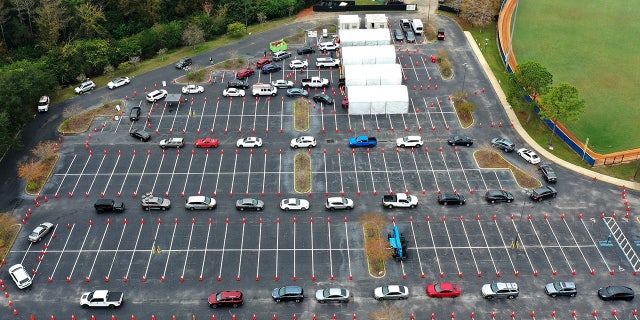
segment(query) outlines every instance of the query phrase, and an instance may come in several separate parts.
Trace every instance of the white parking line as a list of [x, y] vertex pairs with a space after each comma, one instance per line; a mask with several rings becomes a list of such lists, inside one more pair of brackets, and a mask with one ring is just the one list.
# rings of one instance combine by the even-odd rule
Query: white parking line
[[372, 183], [373, 194], [374, 196], [378, 194], [377, 193], [375, 185], [375, 180], [373, 176], [373, 171], [371, 161], [370, 153], [370, 149], [368, 147], [366, 151], [369, 165], [369, 171]]
[[209, 218], [208, 226], [207, 231], [207, 235], [205, 243], [205, 247], [203, 253], [203, 257], [202, 264], [199, 277], [199, 281], [203, 281], [203, 276], [204, 268], [206, 264], [206, 255], [208, 251], [208, 244], [210, 237], [211, 225], [212, 227], [213, 219]]
[[192, 162], [195, 155], [195, 150], [192, 150], [191, 155], [189, 162], [188, 168], [183, 188], [181, 195], [182, 196], [186, 195], [185, 194], [186, 188], [190, 174]]
[[183, 281], [186, 269], [188, 258], [190, 250], [193, 233], [194, 227], [196, 221], [195, 218], [192, 218], [191, 223], [191, 229], [190, 231], [188, 245], [186, 251], [184, 263], [182, 272], [180, 277], [180, 281]]
[[264, 196], [265, 194], [266, 175], [267, 173], [266, 169], [267, 163], [267, 158], [268, 150], [265, 149], [264, 152], [263, 171], [263, 178], [261, 192], [261, 196]]
[[[166, 153], [167, 152], [163, 150], [161, 153], [162, 154], [160, 163], [153, 183], [150, 190], [151, 194], [153, 194], [155, 189], [156, 184], [159, 176]], [[140, 179], [141, 181], [144, 175], [145, 174], [142, 174]], [[148, 153], [150, 156], [150, 151]], [[145, 162], [145, 166], [146, 168], [146, 164]]]
[[500, 237], [503, 244], [503, 247], [508, 258], [514, 270], [514, 274], [517, 276], [519, 272], [516, 268], [514, 263], [512, 259], [508, 248], [509, 248], [503, 237], [502, 232], [497, 222], [496, 215], [493, 216], [493, 221], [497, 231]]
[[235, 181], [236, 172], [238, 156], [239, 151], [236, 148], [235, 152], [234, 165], [233, 169], [233, 173], [231, 181], [230, 189], [229, 193], [231, 197], [233, 194], [233, 189]]
[[[218, 186], [220, 175], [221, 166], [224, 154], [224, 150], [221, 150], [220, 155], [219, 163], [217, 172], [216, 176], [216, 180], [213, 194], [215, 198], [217, 195]], [[204, 172], [203, 175], [204, 177]]]
[[102, 246], [102, 245], [104, 242], [105, 237], [108, 231], [110, 224], [110, 219], [107, 219], [107, 223], [101, 239], [99, 245], [98, 250], [97, 248], [95, 256], [91, 267], [89, 273], [86, 278], [87, 280], [91, 278], [92, 273], [95, 266], [95, 264], [100, 253]]
[[166, 192], [165, 191], [165, 196], [169, 197], [169, 192], [171, 187], [174, 176], [176, 170], [177, 164], [180, 158], [181, 152], [179, 148], [176, 153], [177, 154], [175, 160], [174, 165], [172, 170]]
[[381, 149], [381, 153], [384, 165], [384, 172], [387, 179], [389, 194], [393, 194], [393, 190], [390, 183], [389, 172], [389, 171], [386, 160], [385, 151], [384, 149]]
[[323, 152], [324, 173], [325, 187], [325, 194], [327, 197], [329, 193], [328, 186], [327, 167], [326, 156], [326, 149], [324, 149]]
[[[564, 251], [563, 247], [560, 244], [559, 240], [553, 228], [548, 220], [548, 214], [544, 214], [544, 219], [546, 222], [554, 237], [559, 249], [564, 257], [568, 267], [570, 271], [574, 271], [573, 267], [571, 265], [565, 252]], [[555, 269], [554, 272], [555, 274]]]
[[249, 152], [249, 159], [247, 173], [247, 179], [246, 183], [245, 196], [248, 196], [249, 194], [249, 190], [251, 174], [252, 165], [253, 155], [253, 149], [250, 149]]
[[348, 262], [349, 276], [349, 280], [353, 280], [353, 275], [351, 265], [350, 252], [351, 250], [349, 244], [348, 227], [347, 222], [348, 224], [348, 220], [347, 217], [344, 217], [345, 234], [347, 255]]
[[[49, 245], [52, 239], [56, 237], [55, 231], [57, 230], [58, 224], [55, 224], [47, 242], [45, 243], [44, 248], [41, 252], [41, 254], [38, 258], [38, 262], [37, 264], [34, 272], [32, 272], [32, 277], [34, 280], [38, 272], [40, 265], [41, 265], [45, 255], [48, 251]], [[23, 264], [27, 254], [33, 243], [30, 243], [29, 248], [25, 251], [25, 255], [23, 257], [21, 261], [21, 264]]]
[[77, 187], [79, 182], [82, 177], [87, 166], [92, 157], [93, 154], [91, 150], [89, 151], [89, 155], [80, 173], [72, 190], [69, 194], [69, 197], [71, 197], [75, 191]]
[[355, 149], [352, 149], [352, 155], [353, 163], [355, 178], [356, 185], [358, 197], [361, 193], [359, 185], [358, 173], [355, 156]]
[[418, 127], [419, 132], [422, 132], [422, 126], [420, 123], [418, 116], [418, 110], [416, 110], [413, 100], [413, 98], [410, 98], [410, 105], [416, 120], [416, 123]]
[[423, 99], [425, 111], [424, 113], [426, 114], [427, 118], [429, 121], [431, 125], [432, 130], [435, 131], [436, 129], [433, 121], [431, 117], [431, 113], [428, 108], [428, 104], [425, 97], [423, 97]]
[[[56, 197], [59, 195], [59, 192], [66, 179], [67, 176], [77, 156], [77, 154], [74, 154], [69, 165], [62, 178], [55, 193]], [[70, 194], [71, 196], [71, 193]]]
[[[245, 117], [244, 113], [246, 98], [243, 97], [242, 100], [242, 104], [240, 117], [239, 126], [237, 130], [238, 134], [239, 133], [243, 132], [241, 131], [244, 118]], [[256, 104], [256, 108], [254, 112], [257, 112], [257, 101]], [[254, 121], [254, 127], [253, 127], [255, 130], [255, 123]], [[229, 98], [232, 99], [234, 98]]]
[[430, 216], [427, 216], [426, 220], [429, 231], [429, 235], [430, 235], [432, 242], [432, 246], [435, 256], [435, 260], [438, 266], [439, 274], [441, 278], [444, 276], [444, 272], [442, 271], [442, 267], [439, 259], [437, 249], [435, 244], [434, 235], [432, 231], [431, 225], [430, 222]]
[[[229, 132], [229, 127], [230, 115], [232, 108], [233, 101], [233, 97], [230, 97], [229, 100], [229, 105], [227, 114], [227, 118], [225, 127], [224, 132], [225, 134]], [[242, 106], [242, 110], [244, 110], [244, 103]], [[242, 115], [240, 118], [241, 124], [242, 122]], [[257, 102], [256, 103], [257, 105]], [[215, 121], [215, 118], [214, 119]]]
[[156, 242], [160, 227], [160, 226], [162, 222], [160, 218], [157, 219], [157, 224], [156, 231], [154, 235], [150, 250], [149, 251], [149, 255], [148, 260], [142, 280], [144, 282], [146, 282], [150, 264], [152, 256], [153, 256], [154, 252], [156, 249]]
[[[170, 134], [173, 134], [174, 129], [176, 121], [178, 114], [178, 110], [180, 110], [180, 107], [181, 103], [179, 100], [178, 105], [176, 108], [176, 112], [174, 114], [172, 122], [170, 129]], [[172, 106], [169, 106], [169, 112], [171, 113], [173, 111]]]
[[[584, 253], [577, 242], [577, 240], [573, 232], [567, 223], [564, 214], [562, 214], [562, 220], [565, 225], [567, 230], [571, 236], [582, 257], [589, 270], [592, 271], [593, 269], [590, 264]], [[572, 272], [576, 272], [574, 268]]]
[[279, 252], [279, 233], [280, 221], [280, 217], [276, 218], [276, 239], [275, 258], [275, 281], [278, 281], [279, 278], [278, 273]]
[[[125, 176], [123, 180], [122, 184], [117, 194], [120, 196], [125, 185], [133, 163], [135, 159], [136, 155], [136, 151], [134, 150], [133, 150], [133, 155], [130, 161], [129, 160], [129, 165], [126, 172], [125, 171]], [[137, 187], [136, 190], [137, 192]]]
[[410, 216], [409, 219], [411, 230], [416, 249], [416, 256], [417, 256], [421, 274], [421, 278], [425, 278], [425, 275], [422, 264], [421, 259], [419, 248], [415, 232], [413, 221], [413, 216]]
[[451, 249], [454, 260], [454, 262], [458, 271], [458, 275], [462, 276], [462, 272], [459, 266], [456, 253], [451, 240], [451, 236], [446, 222], [446, 216], [443, 216], [441, 220], [442, 220], [447, 236], [447, 238], [449, 242], [450, 249]]
[[424, 189], [423, 183], [421, 179], [420, 170], [419, 170], [415, 156], [415, 149], [413, 148], [411, 148], [411, 154], [414, 164], [416, 171], [416, 175], [418, 178], [418, 179], [422, 193], [423, 194], [427, 193], [426, 192], [425, 187]]
[[205, 112], [208, 99], [205, 96], [204, 101], [198, 125], [196, 132], [199, 134], [200, 134], [202, 126], [202, 120], [203, 122]]
[[[278, 182], [277, 195], [280, 196], [281, 194], [281, 186], [282, 166], [282, 149], [280, 149], [279, 152], [279, 156], [278, 175]], [[311, 149], [308, 150], [310, 156], [311, 150]], [[266, 165], [266, 158], [265, 159], [265, 167]], [[263, 192], [264, 190], [264, 183], [263, 185]], [[265, 155], [266, 156], [266, 152]]]
[[[399, 261], [401, 266], [401, 270], [403, 275], [403, 277], [405, 280], [407, 276], [406, 274], [405, 265], [404, 267], [404, 262], [400, 259]], [[395, 215], [393, 218], [392, 216], [392, 223], [393, 227], [396, 227], [395, 219]], [[403, 236], [402, 232], [400, 235], [401, 236]], [[397, 259], [396, 261], [398, 261]]]
[[[491, 261], [493, 265], [496, 276], [500, 274], [500, 272], [497, 267], [495, 260], [493, 257], [491, 250], [489, 246], [487, 238], [482, 227], [482, 225], [480, 221], [480, 215], [477, 215], [477, 216], [476, 220], [480, 229], [485, 245], [490, 257]], [[515, 273], [515, 266], [513, 266], [513, 263], [509, 256], [509, 258]]]
[[223, 245], [221, 251], [220, 264], [218, 276], [218, 281], [221, 281], [222, 277], [221, 276], [224, 258], [225, 248], [226, 250], [227, 231], [228, 233], [229, 220], [230, 219], [226, 218], [225, 223], [225, 228], [223, 241]]
[[341, 195], [344, 195], [344, 191], [343, 176], [341, 162], [341, 151], [339, 148], [337, 151], [338, 157], [339, 171], [340, 183], [341, 187], [340, 191]]
[[69, 225], [68, 229], [70, 230], [66, 240], [62, 249], [60, 252], [59, 258], [55, 264], [54, 268], [52, 272], [48, 278], [50, 282], [52, 280], [57, 269], [68, 244], [74, 229], [75, 225], [74, 223], [73, 225]]
[[328, 240], [329, 252], [330, 272], [331, 280], [335, 279], [334, 278], [333, 268], [332, 255], [331, 233], [331, 217], [327, 218], [327, 228]]
[[482, 273], [479, 268], [475, 255], [472, 248], [471, 247], [469, 236], [464, 223], [464, 218], [462, 215], [459, 220], [460, 220], [461, 225], [469, 247], [470, 252], [476, 268], [477, 274], [479, 277]]
[[[220, 99], [219, 97], [216, 101], [216, 105], [213, 117], [213, 120], [212, 125], [210, 129], [210, 133], [213, 134], [214, 132], [217, 116], [218, 110], [220, 103]], [[203, 117], [204, 115], [204, 110], [203, 112]]]
[[[265, 132], [268, 133], [269, 133], [269, 122], [270, 108], [270, 104], [271, 98], [269, 97], [265, 100], [267, 101], [267, 105], [266, 118], [265, 122], [266, 126]], [[253, 127], [253, 131], [255, 131], [257, 118], [257, 104], [256, 106], [256, 111], [254, 115]]]
[[[440, 114], [441, 113], [445, 127], [446, 128], [448, 129], [450, 127], [447, 122], [446, 120], [444, 111], [442, 109], [442, 102], [437, 96], [435, 97], [439, 110]], [[453, 104], [453, 100], [451, 103]], [[455, 111], [455, 108], [454, 109]]]
[[296, 271], [296, 242], [297, 244], [296, 237], [297, 234], [296, 229], [297, 224], [297, 220], [294, 216], [293, 221], [293, 248], [292, 252], [293, 256], [293, 280], [295, 281], [297, 280]]
[[118, 153], [118, 157], [117, 155], [116, 161], [111, 172], [107, 181], [105, 185], [105, 187], [101, 193], [101, 195], [103, 198], [105, 194], [112, 178], [118, 163], [121, 157], [122, 153], [119, 149]]
[[[167, 259], [166, 260], [165, 265], [161, 279], [164, 282], [166, 275], [166, 273], [171, 254], [173, 250], [172, 249], [173, 243], [175, 238], [175, 234], [179, 221], [176, 217], [174, 221], [174, 226], [173, 230], [169, 247], [169, 251], [167, 255]], [[159, 222], [158, 227], [160, 224]]]
[[115, 252], [113, 256], [112, 261], [109, 267], [109, 269], [106, 276], [105, 277], [105, 282], [108, 282], [109, 280], [112, 269], [119, 251], [127, 224], [128, 221], [125, 217], [124, 222], [124, 224], [122, 229], [121, 234], [116, 247]]
[[256, 281], [259, 281], [259, 275], [260, 261], [261, 245], [261, 241], [262, 231], [263, 221], [262, 217], [260, 217], [259, 222], [259, 228], [258, 243], [257, 252], [256, 271]]
[[242, 222], [241, 241], [239, 251], [239, 258], [237, 275], [236, 280], [239, 281], [241, 280], [240, 273], [241, 269], [244, 245], [245, 231], [246, 222], [246, 218], [242, 218]]
[[397, 148], [395, 149], [398, 161], [398, 163], [400, 167], [400, 171], [402, 179], [404, 186], [405, 193], [407, 193], [409, 192], [406, 181], [404, 171], [402, 166], [402, 162], [399, 155], [399, 149]]
[[534, 235], [535, 235], [545, 256], [546, 257], [550, 267], [554, 274], [558, 273], [557, 272], [557, 271], [553, 265], [542, 243], [539, 235], [531, 218], [531, 216], [528, 216], [527, 219], [529, 222], [533, 231], [534, 231]]
[[124, 278], [123, 277], [124, 282], [127, 282], [134, 257], [137, 250], [138, 244], [143, 226], [144, 226], [144, 219], [140, 219], [140, 226], [136, 240], [134, 245], [134, 249], [132, 253], [130, 261], [126, 272]]
[[310, 235], [311, 255], [311, 265], [312, 281], [316, 280], [315, 272], [314, 253], [314, 248], [313, 229], [313, 224], [314, 220], [312, 216], [309, 220]]
[[[184, 128], [182, 130], [182, 134], [186, 133], [186, 130], [188, 126], [189, 121], [192, 116], [193, 110], [194, 99], [192, 98], [191, 102], [189, 105], [188, 114], [187, 114]], [[176, 113], [177, 115], [177, 112]]]
[[[612, 269], [610, 268], [608, 263], [604, 256], [600, 250], [596, 242], [591, 234], [588, 229], [582, 218], [582, 215], [580, 215], [580, 220], [585, 230], [589, 236], [594, 246], [598, 252], [606, 267], [608, 272], [611, 272]], [[593, 274], [595, 271], [595, 269], [591, 269]]]
[[461, 161], [460, 156], [458, 152], [457, 146], [454, 146], [454, 152], [456, 156], [461, 169], [460, 171], [462, 172], [466, 183], [468, 188], [468, 190], [472, 191], [473, 189], [470, 184], [467, 176], [465, 171], [466, 171]]
[[[533, 264], [529, 255], [528, 254], [526, 246], [523, 241], [522, 237], [520, 237], [520, 234], [515, 222], [513, 214], [511, 217], [511, 221], [514, 228], [516, 232], [516, 238], [519, 243], [523, 249], [534, 274], [536, 274], [537, 270]], [[496, 228], [499, 228], [497, 224], [496, 222]]]
[[89, 226], [82, 241], [80, 249], [76, 252], [78, 252], [75, 260], [71, 270], [68, 276], [67, 277], [67, 281], [69, 281], [72, 277], [74, 271], [77, 265], [78, 261], [83, 249], [90, 231], [91, 231], [93, 224], [91, 220]]
[[88, 189], [85, 194], [86, 198], [89, 195], [97, 177], [99, 175], [100, 169], [107, 155], [107, 151], [105, 150], [103, 153], [103, 157], [100, 161], [99, 165], [90, 184]]
[[284, 120], [284, 97], [282, 97], [281, 100], [281, 105], [280, 122], [280, 131], [281, 133], [284, 132], [283, 124]]

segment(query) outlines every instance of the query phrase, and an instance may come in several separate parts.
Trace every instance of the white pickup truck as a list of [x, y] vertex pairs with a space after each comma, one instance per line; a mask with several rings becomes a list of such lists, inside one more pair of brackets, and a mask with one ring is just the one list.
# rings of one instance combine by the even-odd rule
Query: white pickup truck
[[315, 66], [319, 68], [322, 67], [338, 67], [340, 63], [340, 60], [335, 58], [318, 58], [317, 57]]
[[405, 208], [415, 208], [418, 204], [418, 198], [415, 196], [402, 193], [391, 195], [384, 195], [382, 201], [383, 206], [387, 208], [392, 208], [396, 207]]
[[324, 87], [329, 85], [329, 79], [317, 77], [312, 77], [310, 78], [306, 78], [301, 80], [301, 84], [303, 88], [307, 87], [318, 88]]
[[80, 305], [84, 308], [94, 307], [101, 308], [109, 307], [107, 308], [113, 308], [121, 306], [123, 299], [123, 292], [112, 292], [108, 290], [95, 290], [97, 291], [83, 293], [80, 300]]

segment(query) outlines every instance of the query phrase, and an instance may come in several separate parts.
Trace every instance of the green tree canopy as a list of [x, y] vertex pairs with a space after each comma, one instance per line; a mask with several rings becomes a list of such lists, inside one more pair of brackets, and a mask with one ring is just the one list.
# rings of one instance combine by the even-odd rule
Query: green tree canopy
[[[548, 92], [540, 97], [541, 107], [539, 113], [542, 118], [546, 120], [550, 120], [554, 123], [554, 127], [552, 131], [551, 138], [552, 139], [555, 132], [556, 121], [576, 121], [584, 111], [586, 103], [583, 99], [581, 99], [577, 88], [567, 83], [559, 83], [561, 84], [549, 88]], [[550, 139], [549, 145], [551, 145], [551, 141]]]
[[518, 65], [517, 70], [512, 75], [514, 82], [525, 90], [527, 94], [532, 96], [535, 100], [535, 97], [546, 92], [547, 88], [553, 83], [553, 75], [543, 66], [540, 63], [532, 61], [528, 61]]

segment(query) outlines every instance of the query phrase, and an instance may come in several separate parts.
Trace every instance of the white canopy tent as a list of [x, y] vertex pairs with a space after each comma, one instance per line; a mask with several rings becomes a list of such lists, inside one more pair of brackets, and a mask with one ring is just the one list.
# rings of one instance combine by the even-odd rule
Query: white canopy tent
[[387, 26], [387, 18], [385, 14], [366, 14], [365, 17], [365, 28], [370, 29], [388, 29]]
[[400, 64], [377, 64], [375, 65], [345, 65], [344, 69], [345, 83], [346, 86], [369, 86], [392, 85], [402, 85], [402, 70]]
[[389, 30], [386, 28], [382, 29], [350, 29], [346, 30], [342, 29], [339, 32], [340, 43], [341, 47], [360, 46], [370, 46], [391, 45], [391, 36]]
[[409, 100], [407, 87], [403, 85], [387, 85], [383, 86], [347, 86], [347, 95], [349, 102], [349, 113], [355, 115], [384, 114], [398, 114], [407, 113], [409, 109]]
[[374, 48], [370, 46], [364, 46], [342, 47], [341, 50], [341, 54], [343, 66], [350, 65], [375, 64], [392, 64], [396, 63], [396, 53], [394, 45], [381, 45]]
[[360, 17], [357, 15], [339, 15], [338, 18], [338, 22], [339, 30], [359, 29], [360, 25]]

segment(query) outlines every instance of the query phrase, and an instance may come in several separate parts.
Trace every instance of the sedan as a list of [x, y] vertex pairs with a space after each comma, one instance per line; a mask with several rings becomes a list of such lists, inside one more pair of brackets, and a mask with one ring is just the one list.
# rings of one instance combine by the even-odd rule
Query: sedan
[[568, 282], [559, 281], [555, 282], [549, 283], [545, 285], [545, 293], [551, 297], [562, 296], [566, 296], [575, 297], [577, 293], [576, 286], [574, 282]]
[[131, 108], [129, 116], [131, 122], [132, 121], [138, 121], [141, 113], [141, 108], [136, 106], [136, 107]]
[[38, 242], [45, 236], [53, 229], [53, 224], [48, 222], [44, 222], [34, 229], [30, 235], [28, 236], [28, 240], [34, 243]]
[[517, 150], [517, 154], [521, 156], [524, 159], [531, 164], [536, 164], [540, 163], [541, 160], [539, 156], [533, 151], [526, 148], [522, 148]]
[[505, 152], [510, 152], [514, 151], [515, 147], [515, 144], [508, 139], [504, 138], [494, 138], [491, 140], [491, 144], [495, 147], [501, 149]]
[[532, 200], [541, 201], [545, 199], [557, 197], [557, 193], [556, 189], [550, 186], [542, 186], [542, 187], [532, 190], [530, 194], [530, 197]]
[[463, 145], [468, 147], [473, 144], [473, 142], [472, 138], [465, 136], [453, 136], [448, 139], [447, 142], [450, 146]]
[[219, 144], [219, 140], [215, 138], [207, 137], [203, 139], [198, 139], [195, 143], [195, 147], [198, 148], [217, 148]]
[[143, 209], [147, 211], [154, 209], [158, 209], [164, 211], [171, 207], [171, 200], [155, 196], [147, 192], [142, 198], [141, 203]]
[[21, 264], [17, 264], [9, 268], [9, 273], [11, 277], [19, 289], [23, 289], [29, 287], [32, 283], [32, 278], [26, 270]]
[[557, 176], [553, 169], [550, 165], [546, 164], [541, 164], [543, 165], [539, 165], [538, 169], [541, 173], [546, 182], [550, 183], [554, 183], [557, 182]]
[[631, 288], [624, 286], [610, 286], [598, 289], [598, 295], [601, 299], [606, 301], [613, 300], [624, 300], [631, 301], [634, 297], [634, 292]]
[[304, 148], [308, 148], [315, 147], [317, 143], [316, 144], [316, 139], [312, 136], [300, 136], [302, 137], [295, 138], [291, 140], [290, 145], [293, 148], [297, 148], [301, 147]]
[[354, 208], [354, 204], [353, 200], [345, 197], [328, 197], [325, 204], [325, 208], [332, 211], [335, 210], [350, 210]]
[[394, 29], [393, 32], [394, 37], [395, 41], [403, 41], [405, 40], [405, 36], [403, 31], [400, 29]]
[[127, 77], [120, 77], [108, 82], [107, 86], [108, 88], [109, 89], [113, 89], [130, 83], [130, 79]]
[[191, 211], [196, 210], [213, 210], [216, 206], [216, 200], [212, 198], [205, 196], [189, 196], [185, 202], [185, 208], [191, 210]]
[[199, 85], [188, 85], [182, 87], [182, 93], [185, 94], [192, 94], [203, 93], [204, 91], [204, 87]]
[[304, 69], [308, 67], [308, 61], [304, 61], [297, 59], [290, 61], [289, 67], [292, 69]]
[[415, 43], [416, 39], [414, 32], [409, 30], [405, 33], [406, 37], [407, 43]]
[[271, 82], [271, 83], [274, 87], [286, 89], [288, 88], [292, 88], [294, 84], [292, 81], [282, 79], [278, 79]]
[[301, 55], [304, 54], [310, 54], [315, 53], [315, 50], [311, 47], [303, 47], [296, 50], [297, 54]]
[[134, 129], [129, 132], [131, 137], [138, 139], [141, 141], [145, 142], [150, 140], [151, 137], [149, 133], [146, 132], [141, 129]]
[[285, 199], [281, 200], [280, 205], [280, 209], [284, 210], [285, 211], [305, 211], [309, 209], [309, 201], [308, 201], [304, 199], [292, 198], [287, 198], [289, 199]]
[[245, 90], [232, 87], [230, 88], [224, 89], [222, 95], [225, 97], [244, 97], [245, 95]]
[[423, 145], [423, 138], [420, 136], [406, 136], [408, 137], [398, 138], [396, 141], [396, 145], [399, 147], [419, 147]]
[[228, 88], [232, 88], [247, 89], [249, 86], [247, 82], [248, 81], [237, 79], [232, 79], [227, 82], [227, 86]]
[[320, 102], [326, 104], [332, 105], [334, 102], [333, 98], [326, 94], [318, 94], [314, 96], [313, 97], [313, 101], [316, 102]]
[[325, 289], [321, 289], [316, 291], [315, 297], [318, 303], [324, 303], [333, 302], [340, 303], [345, 303], [349, 302], [350, 297], [350, 293], [348, 289], [336, 288], [329, 288]]
[[247, 138], [239, 139], [237, 141], [236, 146], [240, 148], [246, 148], [261, 147], [263, 143], [261, 138], [253, 137], [245, 137]]
[[283, 68], [276, 64], [271, 63], [264, 66], [263, 67], [261, 72], [264, 74], [267, 74], [280, 71]]
[[408, 288], [406, 286], [394, 285], [385, 285], [387, 286], [378, 287], [374, 289], [374, 295], [375, 299], [380, 301], [387, 300], [404, 300], [408, 298], [409, 294]]
[[299, 96], [306, 97], [308, 96], [308, 92], [305, 90], [301, 88], [292, 88], [287, 90], [286, 94], [288, 97]]
[[254, 70], [251, 68], [246, 68], [239, 70], [237, 73], [236, 78], [241, 80], [245, 79], [254, 74]]
[[257, 211], [261, 211], [264, 207], [264, 203], [263, 201], [251, 198], [245, 198], [237, 200], [235, 206], [237, 210], [242, 211], [248, 210]]
[[429, 297], [434, 297], [441, 298], [450, 297], [452, 298], [459, 297], [461, 292], [459, 284], [450, 283], [444, 282], [446, 283], [439, 283], [429, 284], [426, 288], [426, 292]]
[[285, 286], [283, 287], [275, 288], [272, 293], [272, 297], [274, 301], [278, 303], [282, 301], [294, 301], [298, 303], [304, 300], [304, 292], [302, 287], [296, 286]]
[[465, 199], [462, 195], [458, 194], [455, 194], [443, 193], [439, 195], [438, 194], [437, 200], [438, 198], [438, 203], [442, 205], [455, 204], [461, 205], [465, 204]]
[[485, 195], [486, 201], [491, 203], [500, 202], [505, 202], [509, 203], [513, 201], [514, 199], [513, 195], [510, 192], [502, 190], [490, 190], [492, 191], [487, 191]]

